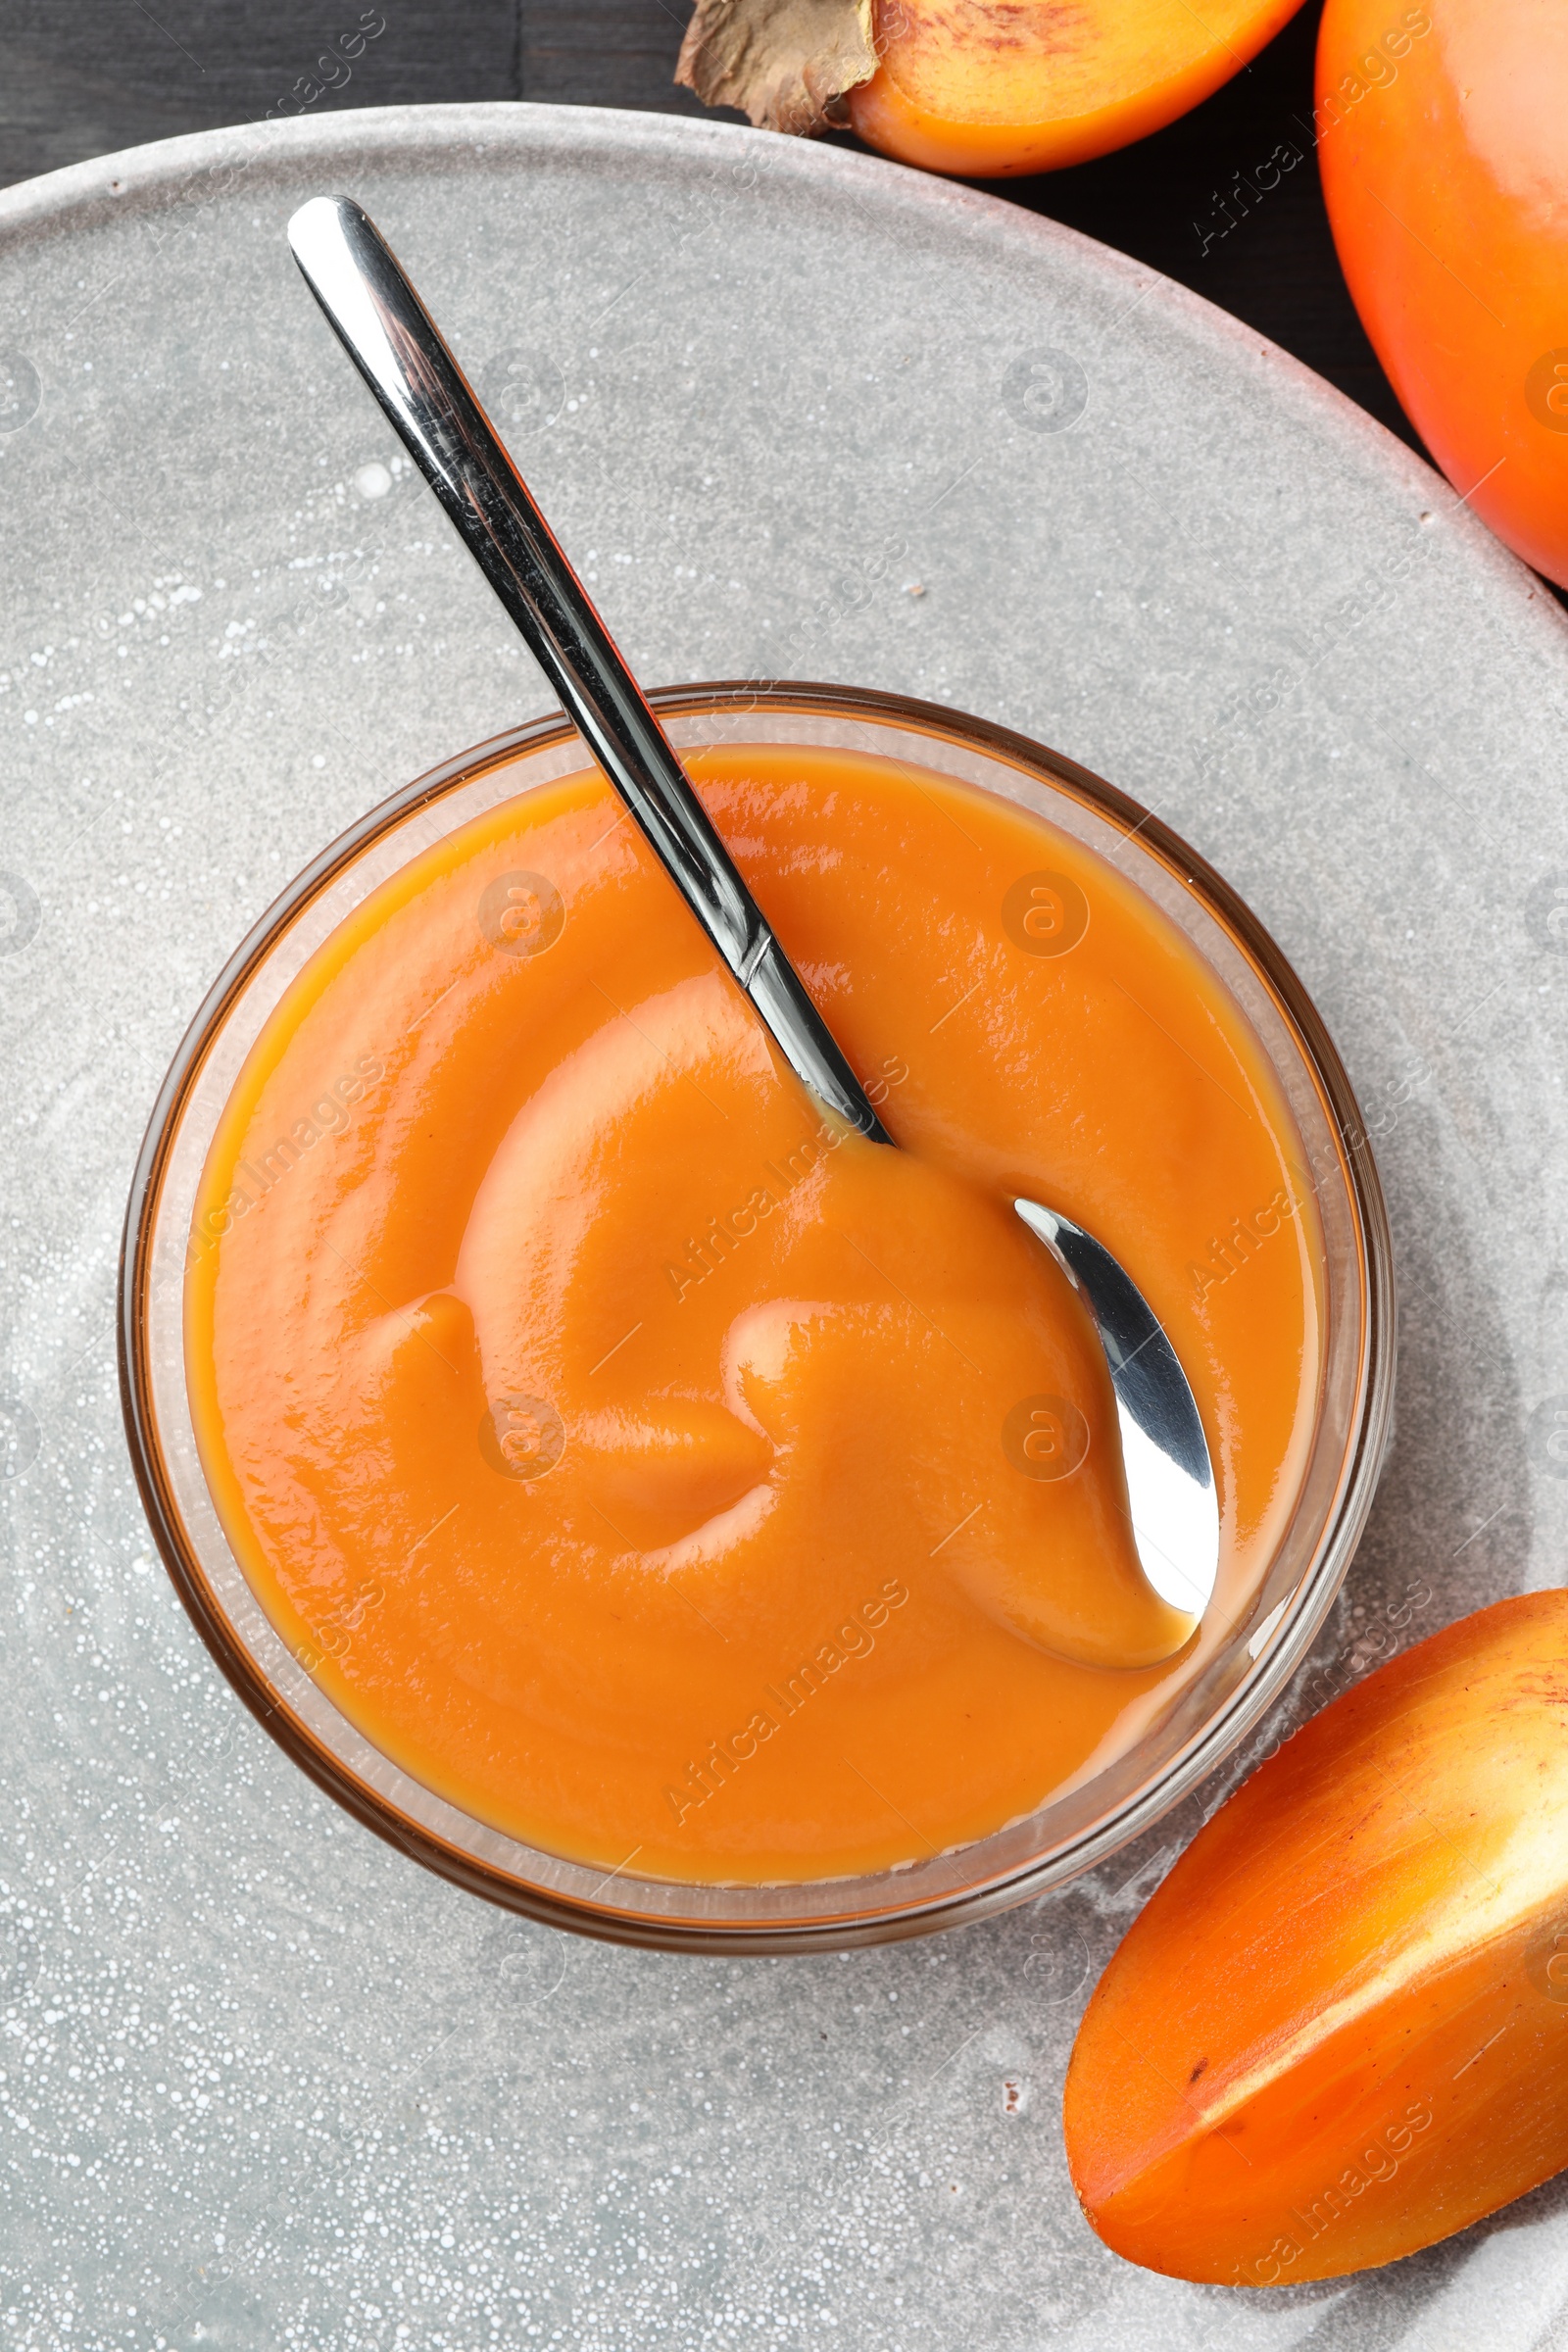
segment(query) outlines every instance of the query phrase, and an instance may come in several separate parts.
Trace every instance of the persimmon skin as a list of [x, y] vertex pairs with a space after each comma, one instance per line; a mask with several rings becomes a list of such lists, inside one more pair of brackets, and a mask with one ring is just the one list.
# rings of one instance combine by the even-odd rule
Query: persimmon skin
[[1385, 2263], [1450, 2235], [1568, 2166], [1568, 1591], [1510, 1598], [1449, 1627], [1354, 1687], [1298, 1733], [1222, 1806], [1163, 1883], [1111, 1960], [1080, 2028], [1063, 2094], [1067, 2153], [1075, 2188], [1092, 2227], [1125, 2258], [1171, 2277], [1256, 2287], [1327, 2278]]
[[[1317, 87], [1322, 181], [1340, 260], [1366, 332], [1406, 413], [1451, 484], [1514, 551], [1559, 585], [1568, 585], [1568, 18], [1557, 0], [1424, 0], [1433, 31], [1391, 59], [1383, 36], [1405, 16], [1383, 0], [1328, 0], [1319, 37]], [[1360, 100], [1348, 97], [1347, 76], [1366, 89]]]
[[1298, 10], [1302, 0], [1215, 0], [1198, 16], [1181, 0], [1035, 0], [1023, 8], [1004, 0], [878, 0], [872, 33], [880, 71], [848, 97], [852, 127], [869, 145], [897, 160], [938, 172], [977, 177], [1010, 176], [1060, 169], [1109, 152], [1151, 133], [1196, 106], [1244, 67]]

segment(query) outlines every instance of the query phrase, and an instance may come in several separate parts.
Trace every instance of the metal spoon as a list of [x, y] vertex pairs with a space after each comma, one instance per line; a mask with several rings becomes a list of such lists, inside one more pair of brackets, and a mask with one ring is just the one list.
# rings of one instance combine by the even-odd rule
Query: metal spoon
[[[287, 232], [295, 258], [321, 309], [656, 854], [809, 1094], [865, 1136], [884, 1145], [893, 1142], [710, 821], [664, 733], [425, 309], [375, 226], [352, 199], [317, 197], [295, 212]], [[1116, 1397], [1135, 1539], [1148, 1581], [1175, 1605], [1200, 1612], [1212, 1592], [1218, 1560], [1218, 1511], [1212, 1465], [1195, 1398], [1170, 1343], [1138, 1287], [1103, 1246], [1059, 1214], [1022, 1199], [1014, 1205], [1087, 1298], [1102, 1334]]]

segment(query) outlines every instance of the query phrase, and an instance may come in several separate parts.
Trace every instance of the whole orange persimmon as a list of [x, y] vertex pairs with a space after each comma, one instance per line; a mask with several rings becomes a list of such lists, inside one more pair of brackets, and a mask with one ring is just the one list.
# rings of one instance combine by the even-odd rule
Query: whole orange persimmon
[[1563, 0], [1430, 0], [1409, 12], [1382, 0], [1327, 0], [1319, 40], [1317, 124], [1324, 190], [1341, 261], [1366, 331], [1402, 405], [1449, 481], [1509, 546], [1554, 581], [1568, 586], [1568, 7]]
[[1110, 1962], [1082, 2023], [1064, 2085], [1064, 2127], [1072, 2180], [1089, 2220], [1105, 2242], [1135, 2263], [1181, 2278], [1258, 2287], [1333, 2278], [1396, 2259], [1452, 2234], [1568, 2166], [1568, 1591], [1508, 1598], [1446, 1629], [1353, 1687], [1286, 1742], [1215, 1814], [1163, 1882]]
[[1296, 12], [1301, 0], [1209, 0], [1197, 11], [1184, 0], [874, 0], [872, 44], [880, 69], [847, 100], [854, 129], [867, 143], [898, 160], [943, 172], [988, 177], [1031, 173], [1086, 161], [1145, 136], [1190, 110], [1244, 67]]

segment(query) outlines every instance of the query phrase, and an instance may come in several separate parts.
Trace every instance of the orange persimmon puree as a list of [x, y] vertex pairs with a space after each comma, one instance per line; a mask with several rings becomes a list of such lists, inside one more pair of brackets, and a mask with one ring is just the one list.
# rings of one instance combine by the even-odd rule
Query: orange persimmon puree
[[[469, 1814], [555, 1855], [684, 1882], [781, 1883], [875, 1872], [976, 1840], [1105, 1765], [1166, 1706], [1253, 1591], [1294, 1503], [1317, 1396], [1319, 1242], [1298, 1134], [1253, 1031], [1216, 976], [1153, 902], [1066, 833], [990, 794], [884, 760], [818, 750], [726, 747], [688, 761], [714, 821], [902, 1149], [839, 1131], [810, 1103], [597, 772], [534, 787], [415, 857], [334, 931], [291, 985], [254, 1047], [217, 1131], [196, 1206], [185, 1296], [188, 1383], [205, 1472], [230, 1543], [266, 1612], [340, 1709], [397, 1765]], [[1146, 1584], [1129, 1537], [1112, 1394], [1092, 1324], [1055, 1262], [1012, 1211], [1018, 1195], [1066, 1212], [1120, 1256], [1164, 1321], [1200, 1398], [1223, 1499], [1221, 1578], [1201, 1629]]]

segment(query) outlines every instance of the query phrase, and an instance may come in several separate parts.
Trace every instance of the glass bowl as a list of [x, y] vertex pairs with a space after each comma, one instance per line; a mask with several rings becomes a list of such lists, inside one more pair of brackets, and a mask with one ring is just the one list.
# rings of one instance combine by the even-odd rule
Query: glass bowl
[[1155, 817], [1073, 762], [1007, 730], [926, 704], [841, 687], [715, 685], [667, 690], [652, 698], [678, 749], [720, 743], [803, 744], [881, 755], [965, 781], [1038, 812], [1116, 863], [1187, 934], [1250, 1019], [1292, 1106], [1314, 1181], [1323, 1233], [1323, 1363], [1316, 1420], [1291, 1520], [1249, 1603], [1218, 1646], [1130, 1749], [1031, 1815], [955, 1852], [869, 1876], [774, 1886], [688, 1886], [590, 1868], [518, 1843], [435, 1795], [368, 1742], [329, 1700], [265, 1616], [228, 1546], [200, 1468], [186, 1389], [181, 1296], [196, 1187], [219, 1117], [251, 1046], [287, 986], [321, 943], [380, 882], [450, 830], [522, 791], [588, 765], [582, 741], [560, 715], [515, 730], [440, 766], [371, 811], [313, 862], [243, 942], [201, 1006], [163, 1086], [140, 1155], [128, 1205], [121, 1277], [120, 1363], [127, 1434], [144, 1503], [170, 1573], [202, 1637], [247, 1705], [291, 1757], [362, 1823], [448, 1880], [543, 1922], [619, 1941], [682, 1950], [777, 1952], [871, 1943], [931, 1931], [1020, 1902], [1097, 1864], [1179, 1802], [1255, 1724], [1307, 1651], [1350, 1560], [1374, 1494], [1391, 1424], [1395, 1323], [1391, 1247], [1381, 1191], [1348, 1079], [1316, 1009], [1276, 945], [1228, 886]]

